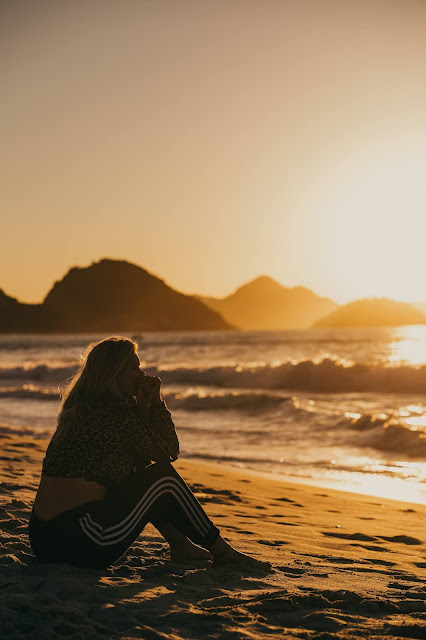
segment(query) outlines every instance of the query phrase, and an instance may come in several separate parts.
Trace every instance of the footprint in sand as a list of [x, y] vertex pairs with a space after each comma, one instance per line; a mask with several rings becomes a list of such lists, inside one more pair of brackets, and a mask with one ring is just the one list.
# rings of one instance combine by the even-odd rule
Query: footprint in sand
[[326, 558], [329, 562], [339, 564], [354, 564], [356, 561], [354, 559], [342, 557], [334, 557], [330, 556]]
[[390, 566], [394, 566], [397, 564], [394, 562], [388, 561], [380, 559], [372, 558], [365, 558], [365, 562], [368, 562], [372, 564], [386, 566], [392, 567]]
[[410, 545], [422, 545], [423, 543], [422, 541], [416, 538], [410, 536], [402, 535], [399, 535], [395, 536], [377, 536], [380, 538], [387, 541], [401, 544]]
[[[316, 559], [314, 560], [319, 560], [323, 561], [325, 560], [331, 563], [338, 564], [354, 564], [355, 560], [349, 558], [341, 557], [336, 557], [324, 554], [297, 553], [299, 555], [306, 556]], [[321, 563], [324, 564], [324, 562]]]
[[289, 577], [300, 577], [307, 572], [306, 571], [306, 570], [299, 568], [292, 567], [286, 566], [274, 566], [274, 569], [280, 571], [285, 574]]
[[333, 537], [342, 539], [355, 540], [367, 542], [376, 542], [378, 541], [376, 537], [369, 536], [361, 533], [346, 534], [346, 533], [322, 532], [321, 533], [326, 536]]
[[242, 502], [242, 498], [237, 494], [241, 493], [238, 491], [224, 490], [220, 490], [211, 488], [199, 483], [195, 483], [191, 485], [191, 488], [197, 498], [202, 500], [204, 499], [208, 499], [217, 504], [229, 504], [235, 502]]
[[[402, 582], [417, 583], [424, 583], [424, 579], [415, 575], [406, 574], [402, 572], [394, 572], [395, 577], [399, 580], [404, 581]], [[410, 588], [414, 587], [411, 583]], [[424, 590], [423, 588], [422, 591]]]
[[403, 590], [408, 590], [412, 588], [411, 585], [407, 584], [403, 584], [398, 582], [390, 582], [388, 585], [388, 587], [392, 589]]
[[[287, 498], [275, 498], [273, 499], [274, 501], [290, 503], [293, 505], [291, 506], [299, 507], [303, 507], [304, 505], [299, 504], [292, 500]], [[270, 504], [272, 504], [271, 502]]]
[[[321, 612], [314, 612], [308, 614], [303, 617], [303, 626], [309, 629], [325, 632], [331, 632], [336, 631], [346, 626], [347, 623], [337, 617]], [[329, 633], [321, 633], [321, 638], [330, 638]]]
[[383, 547], [375, 545], [365, 545], [357, 543], [351, 543], [351, 546], [361, 547], [362, 548], [369, 551], [378, 552], [391, 552], [387, 548], [383, 546]]

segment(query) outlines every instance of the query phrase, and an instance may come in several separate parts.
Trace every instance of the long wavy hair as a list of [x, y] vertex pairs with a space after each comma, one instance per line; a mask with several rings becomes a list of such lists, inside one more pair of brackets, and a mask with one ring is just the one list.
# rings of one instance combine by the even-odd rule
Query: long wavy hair
[[137, 353], [138, 345], [131, 339], [119, 336], [113, 336], [96, 343], [91, 343], [87, 348], [81, 362], [79, 370], [66, 386], [60, 389], [62, 399], [55, 436], [60, 438], [69, 431], [76, 431], [84, 425], [85, 419], [91, 411], [106, 404], [123, 402], [125, 395], [119, 388], [117, 379], [131, 356]]

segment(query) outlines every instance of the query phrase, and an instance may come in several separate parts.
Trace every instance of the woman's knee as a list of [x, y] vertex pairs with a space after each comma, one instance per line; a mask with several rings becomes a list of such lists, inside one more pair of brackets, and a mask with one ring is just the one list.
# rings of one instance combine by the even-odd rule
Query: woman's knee
[[162, 477], [173, 475], [177, 475], [177, 474], [171, 463], [166, 461], [159, 461], [161, 462], [156, 462], [146, 467], [145, 472], [154, 479], [158, 479]]

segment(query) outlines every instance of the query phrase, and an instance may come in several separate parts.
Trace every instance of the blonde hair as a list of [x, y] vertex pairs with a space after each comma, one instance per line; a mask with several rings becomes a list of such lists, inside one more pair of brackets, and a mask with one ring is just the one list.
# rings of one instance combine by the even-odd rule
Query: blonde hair
[[113, 402], [122, 402], [125, 397], [118, 385], [117, 378], [132, 355], [137, 353], [138, 345], [131, 339], [119, 336], [112, 336], [96, 343], [91, 343], [86, 350], [79, 370], [76, 374], [64, 388], [60, 389], [62, 400], [59, 414], [56, 434], [61, 437], [70, 430], [76, 430], [84, 424], [85, 418], [92, 409]]

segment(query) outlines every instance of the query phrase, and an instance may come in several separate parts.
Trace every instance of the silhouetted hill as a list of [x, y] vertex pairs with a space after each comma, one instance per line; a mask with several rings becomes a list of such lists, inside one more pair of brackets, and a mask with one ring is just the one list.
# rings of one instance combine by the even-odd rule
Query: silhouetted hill
[[314, 327], [331, 327], [390, 326], [396, 326], [412, 324], [422, 324], [426, 322], [426, 318], [423, 313], [408, 304], [395, 301], [383, 298], [369, 298], [355, 301], [340, 307], [330, 314], [322, 318], [314, 324]]
[[41, 305], [25, 305], [3, 294], [0, 298], [0, 331], [87, 332], [165, 330], [213, 330], [234, 328], [218, 314], [193, 297], [175, 291], [161, 280], [144, 269], [125, 261], [104, 259], [87, 267], [70, 269], [63, 279], [56, 282]]
[[32, 331], [37, 332], [42, 330], [43, 322], [43, 312], [42, 305], [36, 304], [29, 304], [21, 303], [16, 299], [9, 296], [0, 289], [0, 332], [21, 332]]
[[196, 296], [202, 301], [213, 309], [219, 312], [230, 323], [242, 329], [250, 330], [285, 329], [295, 328], [300, 329], [310, 327], [314, 321], [338, 307], [332, 300], [318, 297], [315, 293], [303, 287], [288, 288], [267, 276], [260, 276], [239, 288], [232, 294], [222, 299], [200, 296]]

